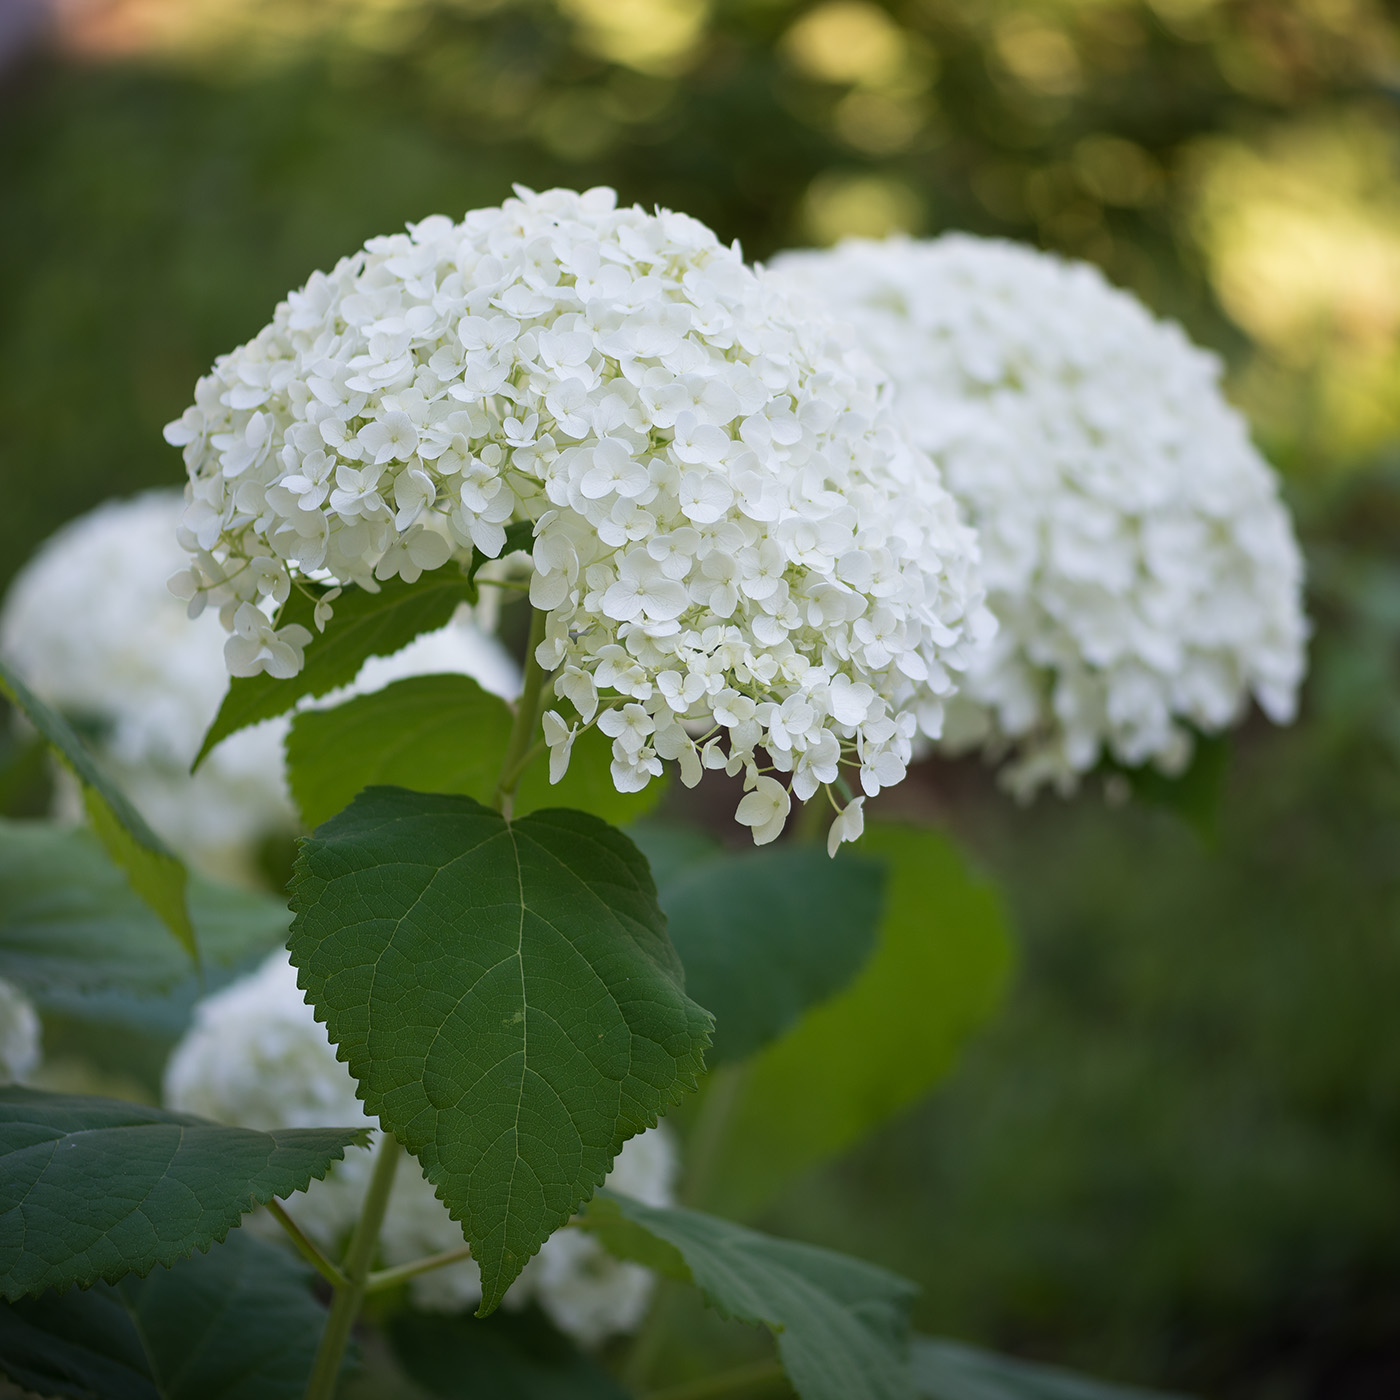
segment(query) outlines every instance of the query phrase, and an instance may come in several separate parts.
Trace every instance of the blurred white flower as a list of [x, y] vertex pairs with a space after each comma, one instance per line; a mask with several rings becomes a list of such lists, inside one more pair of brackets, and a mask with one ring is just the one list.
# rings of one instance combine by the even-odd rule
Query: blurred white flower
[[[849, 758], [871, 792], [902, 777], [916, 723], [933, 737], [970, 639], [987, 629], [973, 540], [930, 466], [897, 429], [873, 366], [842, 343], [822, 315], [749, 269], [704, 226], [682, 214], [616, 208], [612, 191], [530, 193], [454, 222], [437, 216], [380, 239], [291, 295], [255, 340], [220, 359], [167, 439], [183, 447], [189, 481], [181, 538], [194, 558], [181, 590], [195, 610], [212, 601], [230, 632], [228, 663], [239, 673], [299, 665], [306, 629], [268, 629], [264, 600], [285, 596], [293, 569], [346, 584], [417, 575], [473, 550], [499, 555], [510, 521], [534, 521], [532, 602], [549, 616], [537, 657], [581, 715], [613, 737], [613, 782], [635, 792], [674, 760], [688, 783], [700, 778], [699, 747], [719, 740], [750, 778], [774, 771], [804, 801]], [[563, 716], [547, 730], [560, 776], [576, 727]]]
[[36, 1010], [20, 989], [6, 979], [0, 978], [0, 1084], [24, 1083], [38, 1066], [41, 1058], [41, 1024]]
[[[256, 971], [198, 1004], [193, 1025], [172, 1053], [164, 1078], [166, 1106], [226, 1123], [264, 1130], [286, 1127], [345, 1126], [373, 1123], [358, 1100], [354, 1081], [304, 999], [287, 955], [279, 950]], [[562, 1330], [588, 1344], [639, 1325], [654, 1282], [649, 1270], [615, 1260], [591, 1237], [566, 1227], [548, 1239], [506, 1295], [506, 1306], [521, 1307], [534, 1299]], [[395, 1265], [463, 1247], [463, 1234], [412, 1158], [403, 1154], [379, 1240], [384, 1264]], [[300, 1227], [324, 1247], [334, 1249], [344, 1241], [357, 1218], [372, 1170], [373, 1153], [352, 1148], [323, 1181], [283, 1203]], [[671, 1204], [678, 1161], [669, 1130], [660, 1125], [625, 1143], [606, 1184], [655, 1206]], [[480, 1302], [479, 1271], [471, 1258], [415, 1277], [409, 1284], [414, 1301], [423, 1308], [452, 1311], [473, 1308]]]
[[1110, 286], [1096, 269], [1005, 242], [952, 235], [932, 241], [850, 241], [829, 252], [785, 254], [774, 264], [777, 274], [822, 296], [896, 382], [901, 414], [915, 442], [930, 453], [981, 537], [984, 577], [1000, 630], [949, 706], [944, 743], [953, 750], [981, 744], [993, 757], [1011, 756], [1004, 777], [1022, 794], [1050, 781], [1066, 791], [1107, 752], [1120, 763], [1179, 771], [1190, 757], [1190, 730], [1217, 731], [1237, 720], [1251, 693], [1275, 722], [1293, 717], [1308, 630], [1301, 611], [1301, 559], [1274, 475], [1250, 442], [1246, 423], [1221, 395], [1219, 361], [1190, 344], [1177, 325], [1156, 320], [1131, 296]]
[[[283, 717], [240, 732], [218, 745], [192, 777], [188, 769], [228, 687], [223, 633], [213, 617], [192, 619], [165, 586], [171, 574], [189, 561], [175, 538], [183, 504], [178, 492], [151, 492], [129, 500], [108, 502], [56, 532], [14, 578], [0, 611], [0, 651], [19, 669], [37, 694], [75, 721], [102, 763], [162, 838], [207, 873], [250, 879], [260, 841], [295, 829], [295, 816], [285, 784], [282, 747], [289, 721]], [[472, 675], [487, 689], [509, 698], [519, 689], [518, 670], [498, 643], [464, 622], [419, 637], [395, 656], [369, 658], [352, 686], [318, 702], [323, 706], [410, 675], [447, 671]], [[83, 808], [75, 786], [62, 773], [59, 786], [60, 814], [77, 820]]]

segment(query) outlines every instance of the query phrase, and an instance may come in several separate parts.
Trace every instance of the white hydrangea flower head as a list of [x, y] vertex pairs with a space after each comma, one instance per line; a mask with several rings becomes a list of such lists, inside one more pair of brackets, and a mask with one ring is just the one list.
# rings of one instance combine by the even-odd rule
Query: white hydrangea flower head
[[743, 816], [760, 842], [776, 837], [786, 812], [760, 778], [803, 800], [836, 778], [840, 761], [858, 762], [866, 793], [901, 779], [916, 729], [933, 737], [972, 640], [987, 627], [973, 539], [927, 461], [897, 428], [880, 375], [812, 306], [753, 269], [685, 214], [617, 208], [612, 191], [520, 191], [502, 206], [411, 225], [406, 233], [376, 239], [290, 296], [255, 340], [220, 359], [167, 439], [183, 447], [189, 480], [182, 534], [193, 563], [174, 585], [195, 611], [212, 601], [231, 634], [225, 654], [234, 673], [294, 674], [312, 637], [304, 627], [276, 627], [265, 609], [287, 598], [295, 572], [341, 586], [417, 575], [479, 553], [498, 556], [510, 522], [533, 522], [532, 602], [548, 619], [537, 657], [564, 702], [545, 729], [558, 777], [579, 728], [596, 723], [612, 740], [614, 783], [638, 791], [671, 760], [690, 784], [709, 766], [744, 772], [758, 796]]
[[22, 1083], [27, 1081], [39, 1064], [42, 1052], [40, 1020], [34, 1007], [21, 990], [8, 980], [0, 978], [0, 1084]]
[[[188, 770], [228, 685], [223, 632], [212, 616], [192, 620], [166, 587], [169, 576], [188, 562], [175, 534], [185, 504], [179, 491], [154, 492], [106, 503], [60, 529], [15, 576], [0, 610], [0, 648], [41, 697], [75, 720], [104, 765], [162, 838], [205, 872], [249, 880], [261, 840], [294, 830], [296, 820], [284, 776], [283, 744], [290, 721], [284, 717], [238, 732], [217, 746], [193, 776]], [[464, 620], [417, 638], [395, 656], [369, 658], [352, 686], [318, 702], [324, 705], [381, 688], [405, 676], [438, 672], [466, 673], [505, 699], [519, 693], [519, 671], [499, 642]], [[59, 814], [77, 820], [83, 811], [76, 785], [59, 774]]]
[[[166, 1106], [224, 1123], [263, 1130], [290, 1127], [377, 1125], [358, 1099], [354, 1080], [305, 1001], [287, 954], [278, 950], [254, 972], [198, 1003], [193, 1024], [172, 1053], [163, 1079]], [[654, 1283], [650, 1271], [611, 1259], [596, 1241], [576, 1230], [562, 1229], [548, 1239], [506, 1295], [506, 1304], [517, 1309], [535, 1300], [561, 1329], [587, 1345], [638, 1326]], [[385, 1264], [392, 1266], [463, 1247], [463, 1234], [414, 1160], [403, 1154], [379, 1239]], [[306, 1234], [329, 1249], [342, 1243], [357, 1220], [373, 1169], [373, 1153], [351, 1148], [326, 1177], [284, 1204]], [[678, 1161], [670, 1131], [661, 1124], [624, 1144], [606, 1184], [654, 1205], [671, 1204]], [[479, 1267], [468, 1258], [413, 1278], [409, 1288], [418, 1306], [446, 1312], [476, 1308], [481, 1298]]]
[[952, 234], [935, 240], [849, 241], [830, 251], [785, 254], [774, 263], [777, 274], [821, 296], [895, 381], [901, 415], [913, 439], [940, 463], [944, 480], [980, 533], [988, 601], [1000, 628], [950, 705], [944, 743], [953, 749], [982, 745], [992, 757], [1012, 757], [1003, 775], [1023, 795], [1050, 781], [1066, 791], [1106, 753], [1122, 764], [1180, 771], [1191, 755], [1191, 731], [1216, 732], [1237, 719], [1251, 694], [1276, 723], [1291, 720], [1304, 667], [1301, 558], [1274, 475], [1250, 441], [1247, 424], [1222, 396], [1219, 362], [1090, 267], [1007, 242]]

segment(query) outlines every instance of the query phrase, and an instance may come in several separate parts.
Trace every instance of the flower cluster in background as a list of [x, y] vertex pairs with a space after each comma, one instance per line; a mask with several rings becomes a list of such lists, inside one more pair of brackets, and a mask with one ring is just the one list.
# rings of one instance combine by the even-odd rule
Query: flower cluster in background
[[[902, 436], [867, 357], [849, 352], [820, 313], [751, 269], [704, 226], [682, 214], [616, 208], [612, 191], [528, 193], [455, 222], [438, 216], [378, 240], [290, 296], [257, 338], [219, 360], [167, 437], [183, 447], [190, 483], [181, 536], [194, 557], [176, 586], [195, 612], [213, 602], [230, 634], [225, 653], [234, 674], [295, 674], [311, 632], [269, 620], [301, 574], [345, 584], [414, 578], [472, 550], [499, 555], [509, 521], [534, 521], [532, 602], [549, 617], [538, 657], [572, 711], [554, 710], [545, 729], [557, 778], [580, 727], [595, 723], [613, 740], [613, 779], [621, 791], [639, 790], [672, 759], [692, 785], [707, 765], [744, 773], [749, 791], [737, 814], [761, 843], [780, 833], [793, 795], [806, 800], [853, 761], [867, 795], [902, 779], [917, 729], [934, 738], [970, 645], [987, 631], [973, 538], [927, 460]], [[859, 831], [859, 806], [838, 821], [835, 840]]]
[[954, 750], [980, 744], [995, 758], [1010, 757], [1004, 776], [1022, 794], [1050, 781], [1067, 790], [1106, 754], [1121, 764], [1179, 771], [1190, 758], [1192, 731], [1217, 731], [1238, 719], [1251, 693], [1274, 721], [1291, 720], [1304, 667], [1301, 558], [1274, 475], [1250, 442], [1247, 425], [1221, 394], [1219, 362], [1091, 268], [1006, 242], [951, 235], [932, 241], [851, 241], [827, 252], [785, 254], [774, 263], [778, 274], [822, 297], [896, 382], [901, 416], [915, 442], [931, 454], [980, 537], [988, 602], [1000, 626], [950, 703], [943, 743]]
[[0, 1085], [25, 1082], [38, 1067], [42, 1053], [41, 1024], [35, 1008], [21, 990], [6, 979], [0, 978]]
[[[66, 526], [47, 541], [13, 581], [0, 612], [0, 651], [20, 670], [36, 693], [67, 715], [155, 830], [175, 849], [206, 872], [246, 881], [254, 877], [257, 848], [266, 838], [293, 833], [296, 823], [284, 776], [282, 748], [289, 721], [280, 718], [234, 734], [216, 747], [192, 777], [189, 768], [228, 685], [222, 631], [212, 617], [191, 621], [166, 586], [170, 575], [187, 562], [175, 534], [184, 505], [179, 492], [169, 490], [106, 504]], [[512, 697], [519, 687], [519, 672], [500, 644], [464, 621], [422, 636], [392, 657], [370, 657], [351, 688], [356, 694], [375, 690], [402, 676], [447, 671], [469, 674], [494, 693]], [[58, 815], [77, 820], [82, 814], [81, 798], [65, 771], [58, 774]], [[344, 690], [315, 703], [332, 704], [352, 692]]]
[[[352, 1078], [296, 985], [296, 975], [285, 953], [277, 952], [253, 973], [198, 1004], [193, 1025], [170, 1057], [165, 1076], [166, 1106], [220, 1122], [258, 1129], [354, 1125], [367, 1119]], [[650, 1296], [654, 1276], [640, 1266], [615, 1260], [590, 1236], [567, 1228], [550, 1237], [505, 1297], [508, 1308], [536, 1302], [564, 1332], [589, 1345], [638, 1326]], [[391, 1266], [463, 1247], [463, 1234], [414, 1161], [405, 1154], [397, 1173], [380, 1239], [383, 1262]], [[357, 1219], [372, 1169], [372, 1153], [352, 1148], [328, 1176], [284, 1204], [299, 1226], [326, 1248], [340, 1245]], [[606, 1184], [657, 1207], [671, 1204], [678, 1160], [669, 1130], [660, 1124], [625, 1143]], [[470, 1258], [414, 1277], [409, 1285], [416, 1305], [451, 1312], [475, 1307], [480, 1299], [479, 1271]]]

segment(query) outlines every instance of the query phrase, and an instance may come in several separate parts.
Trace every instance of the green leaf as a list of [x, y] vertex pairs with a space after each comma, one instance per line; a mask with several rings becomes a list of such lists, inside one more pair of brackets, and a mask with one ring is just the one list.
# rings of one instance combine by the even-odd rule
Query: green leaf
[[922, 1400], [1173, 1400], [1163, 1393], [1107, 1384], [1058, 1368], [1022, 1362], [948, 1340], [915, 1337], [911, 1346], [912, 1368], [916, 1390]]
[[301, 625], [314, 635], [306, 650], [303, 670], [285, 681], [264, 674], [234, 678], [192, 764], [195, 769], [219, 742], [237, 731], [287, 712], [304, 696], [319, 696], [352, 682], [369, 656], [395, 654], [420, 634], [446, 626], [459, 604], [472, 601], [476, 588], [459, 570], [441, 570], [408, 585], [399, 577], [384, 583], [376, 593], [350, 585], [334, 603], [334, 614], [323, 635], [315, 635], [314, 608], [321, 591], [294, 589], [278, 615], [277, 626]]
[[[512, 723], [511, 706], [464, 675], [433, 675], [402, 679], [371, 694], [353, 698], [331, 709], [304, 711], [294, 718], [286, 745], [291, 790], [307, 826], [316, 827], [349, 804], [358, 792], [373, 785], [393, 785], [421, 792], [462, 794], [486, 802], [493, 796]], [[616, 824], [636, 820], [658, 801], [665, 785], [656, 779], [638, 794], [618, 794], [609, 776], [610, 744], [605, 736], [592, 729], [576, 740], [569, 770], [558, 786], [548, 783], [548, 756], [542, 753], [522, 776], [514, 807], [520, 816], [543, 807], [567, 806], [585, 810]]]
[[633, 834], [652, 866], [671, 938], [686, 969], [687, 991], [716, 1016], [715, 1044], [706, 1057], [710, 1067], [746, 1057], [787, 1029], [809, 1005], [827, 999], [848, 983], [871, 954], [882, 910], [883, 867], [868, 858], [845, 854], [836, 862], [815, 846], [782, 845], [729, 853], [712, 841], [666, 828], [643, 826]]
[[[614, 1254], [639, 1261], [699, 1288], [709, 1304], [727, 1318], [767, 1327], [776, 1337], [782, 1365], [801, 1400], [907, 1400], [912, 1395], [907, 1368], [908, 1313], [917, 1286], [872, 1264], [810, 1245], [773, 1238], [720, 1218], [686, 1210], [655, 1208], [606, 1190], [589, 1207], [584, 1222]], [[639, 1231], [652, 1238], [650, 1246], [639, 1239]]]
[[871, 822], [861, 848], [889, 864], [886, 913], [875, 953], [846, 991], [810, 1011], [789, 1034], [757, 1055], [746, 1074], [717, 1175], [716, 1208], [738, 1215], [759, 1206], [798, 1172], [855, 1144], [877, 1126], [922, 1097], [949, 1069], [961, 1044], [997, 1008], [1012, 963], [1005, 914], [995, 888], [971, 873], [955, 846], [943, 835], [926, 829]]
[[463, 1229], [482, 1271], [483, 1315], [493, 1310], [526, 1261], [600, 1183], [625, 1139], [653, 1124], [661, 1110], [695, 1085], [712, 1018], [684, 994], [684, 972], [667, 936], [646, 863], [629, 839], [593, 816], [566, 810], [542, 811], [511, 822], [470, 798], [371, 787], [302, 846], [292, 887], [291, 955], [310, 999], [360, 1084], [365, 1103], [418, 1159]]
[[218, 1125], [193, 1117], [111, 1099], [47, 1093], [9, 1086], [0, 1088], [0, 1297], [11, 1299], [47, 1288], [114, 1280], [129, 1272], [142, 1274], [222, 1239], [253, 1206], [300, 1191], [343, 1156], [346, 1145], [367, 1145], [366, 1128], [290, 1129], [266, 1133]]
[[[18, 984], [41, 1002], [61, 1001], [106, 988], [118, 988], [145, 998], [159, 995], [192, 976], [190, 964], [142, 902], [136, 898], [90, 831], [40, 822], [0, 821], [0, 975]], [[284, 942], [291, 918], [282, 900], [220, 885], [193, 874], [188, 896], [203, 958], [211, 968], [230, 967]]]
[[0, 691], [18, 706], [78, 780], [88, 815], [103, 845], [125, 873], [131, 887], [155, 912], [192, 958], [198, 961], [198, 950], [186, 902], [186, 869], [117, 787], [101, 772], [66, 720], [31, 692], [17, 674], [0, 659]]
[[27, 1390], [67, 1400], [301, 1400], [327, 1314], [310, 1290], [311, 1271], [288, 1252], [238, 1231], [223, 1244], [140, 1279], [130, 1276], [117, 1283], [0, 1305], [0, 1373]]
[[395, 1317], [389, 1328], [394, 1351], [410, 1378], [433, 1394], [447, 1400], [597, 1400], [627, 1400], [627, 1394], [602, 1366], [551, 1326], [536, 1308], [521, 1312], [500, 1311], [485, 1321], [464, 1316], [405, 1312]]

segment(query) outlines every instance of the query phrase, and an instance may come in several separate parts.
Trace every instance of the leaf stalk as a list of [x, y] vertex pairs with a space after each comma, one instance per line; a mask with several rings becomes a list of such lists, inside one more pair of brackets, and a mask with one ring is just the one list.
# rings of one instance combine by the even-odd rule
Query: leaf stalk
[[375, 1271], [368, 1276], [365, 1287], [365, 1293], [373, 1293], [396, 1285], [423, 1273], [447, 1266], [471, 1257], [471, 1247], [465, 1244], [458, 1248], [423, 1257], [398, 1266]]
[[311, 1239], [307, 1236], [287, 1213], [280, 1201], [273, 1199], [266, 1202], [266, 1208], [288, 1234], [299, 1253], [337, 1290], [349, 1287], [349, 1281], [339, 1267], [327, 1257]]

